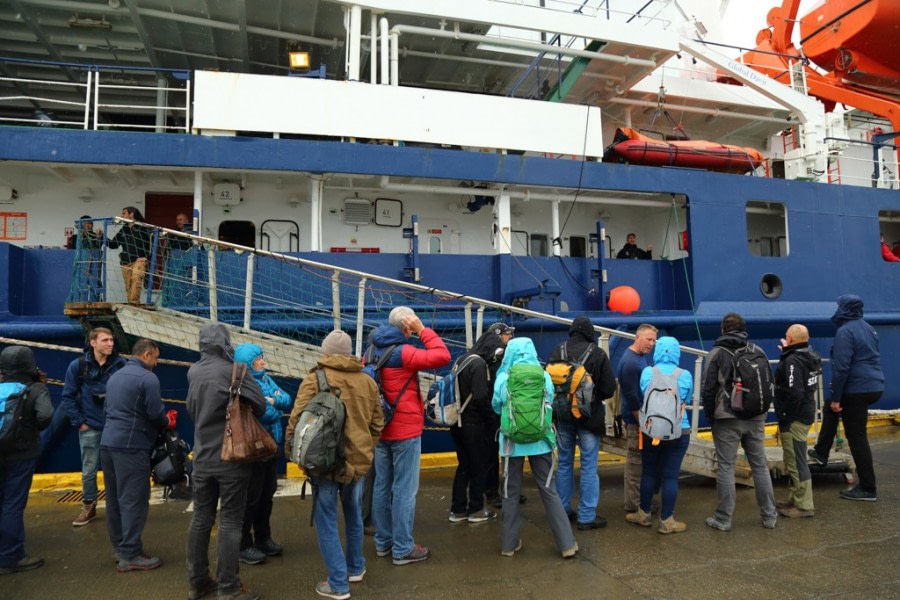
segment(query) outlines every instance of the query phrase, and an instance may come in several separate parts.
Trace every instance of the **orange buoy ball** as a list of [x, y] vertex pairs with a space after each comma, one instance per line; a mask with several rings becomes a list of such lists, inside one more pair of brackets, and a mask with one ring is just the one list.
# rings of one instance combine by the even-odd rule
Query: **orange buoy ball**
[[610, 291], [608, 303], [608, 309], [620, 312], [624, 314], [629, 314], [637, 310], [640, 306], [640, 297], [638, 292], [633, 288], [629, 286], [618, 286]]

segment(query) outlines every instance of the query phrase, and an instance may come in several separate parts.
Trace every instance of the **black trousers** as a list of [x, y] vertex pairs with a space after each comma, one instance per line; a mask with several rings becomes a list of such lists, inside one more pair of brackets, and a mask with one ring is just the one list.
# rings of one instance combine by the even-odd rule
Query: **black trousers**
[[823, 409], [821, 430], [814, 448], [817, 454], [824, 459], [828, 457], [837, 431], [839, 419], [843, 421], [845, 433], [857, 471], [860, 488], [867, 492], [876, 493], [876, 481], [871, 450], [867, 438], [868, 407], [880, 399], [882, 392], [856, 394], [845, 394], [841, 400], [841, 413], [834, 413], [827, 402]]
[[468, 420], [464, 418], [462, 427], [454, 426], [450, 428], [451, 435], [455, 443], [458, 461], [458, 465], [453, 482], [452, 493], [451, 512], [458, 514], [468, 514], [480, 512], [484, 507], [485, 484], [487, 472], [487, 456], [488, 448], [486, 443], [484, 423], [478, 420]]
[[261, 543], [271, 537], [270, 519], [273, 506], [273, 497], [277, 487], [277, 459], [273, 459], [253, 463], [253, 469], [248, 488], [246, 506], [243, 519], [241, 549], [245, 549], [253, 545], [254, 536], [257, 543]]

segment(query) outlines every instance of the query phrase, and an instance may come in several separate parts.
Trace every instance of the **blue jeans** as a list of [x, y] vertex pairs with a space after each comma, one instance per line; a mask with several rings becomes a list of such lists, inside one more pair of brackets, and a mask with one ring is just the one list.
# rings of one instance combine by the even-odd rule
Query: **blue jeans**
[[664, 441], [653, 447], [652, 439], [643, 434], [643, 449], [641, 453], [642, 469], [640, 485], [640, 509], [646, 513], [650, 514], [652, 499], [658, 488], [661, 493], [661, 508], [660, 517], [663, 521], [673, 515], [678, 493], [678, 481], [681, 465], [689, 445], [690, 439], [690, 430], [683, 430], [682, 435], [676, 440]]
[[239, 575], [239, 557], [242, 525], [249, 477], [245, 475], [221, 474], [198, 474], [195, 470], [192, 480], [194, 510], [188, 533], [187, 552], [187, 568], [190, 587], [200, 588], [206, 580], [209, 570], [208, 551], [212, 527], [215, 521], [217, 505], [221, 498], [221, 507], [217, 546], [217, 573], [218, 589], [220, 596], [241, 590], [241, 581]]
[[84, 431], [79, 431], [79, 441], [82, 465], [82, 498], [84, 502], [92, 502], [96, 500], [98, 495], [97, 478], [97, 474], [100, 463], [100, 443], [102, 431], [89, 428]]
[[149, 477], [151, 469], [149, 450], [127, 450], [102, 447], [101, 452], [106, 492], [106, 523], [108, 533], [117, 557], [128, 560], [134, 559], [143, 553], [142, 536], [149, 512], [150, 481]]
[[[313, 478], [312, 482], [315, 499], [314, 517], [319, 548], [328, 570], [328, 584], [333, 591], [340, 594], [349, 592], [348, 575], [360, 575], [365, 569], [366, 564], [363, 555], [363, 529], [361, 509], [361, 502], [364, 480], [357, 480], [349, 483], [341, 484], [326, 478]], [[345, 557], [338, 532], [338, 517], [337, 510], [338, 494], [343, 510], [347, 553]]]
[[558, 494], [567, 513], [571, 512], [571, 501], [574, 494], [574, 460], [576, 442], [580, 450], [580, 469], [579, 502], [577, 510], [577, 520], [581, 523], [592, 522], [596, 517], [596, 509], [600, 497], [599, 479], [597, 471], [597, 461], [600, 444], [600, 437], [575, 423], [561, 421], [556, 423], [559, 462], [556, 485]]
[[30, 487], [37, 462], [36, 459], [14, 460], [0, 459], [0, 566], [10, 566], [14, 565], [25, 557], [24, 543], [25, 539], [24, 512], [28, 499]]
[[375, 449], [375, 458], [376, 476], [373, 497], [373, 516], [376, 528], [375, 545], [377, 550], [384, 550], [392, 548], [392, 557], [401, 558], [409, 554], [414, 547], [413, 528], [415, 515], [416, 495], [418, 490], [421, 447], [421, 437], [416, 437], [408, 440], [398, 441], [380, 440]]

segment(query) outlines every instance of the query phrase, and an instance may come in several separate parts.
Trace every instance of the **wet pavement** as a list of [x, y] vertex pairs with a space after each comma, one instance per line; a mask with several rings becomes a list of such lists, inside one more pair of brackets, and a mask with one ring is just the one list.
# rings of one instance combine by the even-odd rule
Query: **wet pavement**
[[[452, 524], [447, 521], [452, 471], [422, 473], [415, 526], [416, 542], [430, 546], [434, 557], [423, 563], [395, 568], [388, 558], [376, 558], [371, 536], [365, 538], [366, 580], [351, 587], [353, 598], [503, 599], [688, 598], [900, 598], [899, 544], [900, 540], [900, 431], [892, 427], [890, 432], [871, 436], [879, 487], [878, 502], [854, 502], [840, 499], [837, 493], [847, 485], [842, 475], [822, 475], [814, 478], [815, 518], [795, 520], [780, 518], [774, 530], [763, 529], [751, 488], [739, 488], [733, 531], [723, 532], [704, 526], [704, 520], [715, 509], [715, 481], [700, 477], [685, 477], [681, 482], [676, 517], [689, 525], [685, 533], [665, 536], [625, 522], [622, 507], [622, 467], [603, 465], [600, 470], [602, 496], [598, 513], [610, 519], [607, 529], [574, 532], [581, 551], [574, 560], [562, 560], [554, 545], [531, 477], [524, 490], [530, 501], [521, 507], [523, 549], [511, 559], [499, 556], [499, 523]], [[69, 524], [78, 512], [78, 504], [57, 502], [61, 493], [44, 493], [31, 496], [26, 513], [27, 551], [46, 560], [44, 568], [0, 578], [0, 598], [64, 598], [76, 600], [187, 598], [184, 556], [190, 503], [178, 501], [152, 506], [144, 537], [145, 549], [163, 559], [163, 568], [148, 572], [117, 573], [102, 518], [77, 530]], [[259, 566], [241, 566], [243, 581], [268, 599], [315, 598], [314, 585], [326, 576], [309, 520], [312, 498], [276, 497], [273, 518], [274, 538], [285, 546], [284, 555]], [[786, 496], [786, 481], [776, 481], [776, 498]]]

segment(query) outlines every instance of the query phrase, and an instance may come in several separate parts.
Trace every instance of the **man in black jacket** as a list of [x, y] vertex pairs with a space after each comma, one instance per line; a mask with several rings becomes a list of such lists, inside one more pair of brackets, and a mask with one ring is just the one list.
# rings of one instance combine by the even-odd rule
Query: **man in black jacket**
[[449, 428], [456, 447], [458, 465], [453, 482], [450, 521], [478, 523], [495, 519], [497, 513], [484, 509], [484, 497], [490, 450], [487, 440], [495, 414], [491, 406], [494, 376], [499, 363], [495, 358], [502, 355], [505, 344], [494, 331], [489, 330], [478, 339], [467, 353], [459, 358], [456, 364], [463, 367], [457, 374], [461, 402], [471, 397], [457, 425]]
[[792, 324], [781, 341], [782, 354], [774, 376], [775, 386], [774, 406], [777, 414], [785, 465], [791, 480], [788, 500], [776, 502], [780, 514], [790, 518], [813, 517], [814, 510], [810, 471], [807, 462], [807, 437], [815, 415], [815, 394], [817, 390], [821, 360], [809, 345], [809, 333], [806, 327], [800, 324]]
[[[194, 508], [188, 535], [187, 556], [190, 600], [200, 598], [218, 588], [218, 599], [223, 600], [256, 600], [260, 595], [242, 587], [239, 572], [239, 556], [244, 511], [251, 465], [222, 461], [220, 456], [223, 444], [226, 415], [232, 376], [233, 354], [228, 331], [223, 324], [209, 323], [202, 328], [199, 335], [200, 360], [187, 371], [189, 387], [186, 401], [188, 413], [195, 424], [192, 484]], [[247, 375], [241, 385], [240, 401], [249, 403], [257, 418], [265, 412], [266, 401], [253, 376]], [[217, 579], [213, 579], [209, 572], [208, 546], [218, 504], [221, 499], [218, 539]]]
[[750, 465], [754, 482], [754, 490], [764, 528], [773, 529], [776, 525], [777, 515], [771, 478], [768, 468], [764, 445], [765, 435], [765, 414], [749, 418], [739, 418], [726, 407], [725, 399], [733, 383], [733, 368], [732, 356], [736, 350], [749, 344], [745, 320], [738, 313], [728, 313], [723, 318], [721, 326], [722, 335], [717, 339], [709, 355], [701, 386], [701, 399], [706, 417], [711, 424], [718, 466], [716, 479], [718, 502], [715, 514], [704, 521], [708, 526], [724, 531], [730, 531], [736, 500], [735, 477], [734, 470], [738, 452], [738, 446], [742, 447]]
[[[600, 494], [597, 461], [601, 437], [605, 431], [605, 409], [602, 401], [615, 393], [615, 376], [607, 354], [595, 344], [593, 325], [587, 316], [578, 316], [572, 322], [569, 332], [569, 339], [554, 350], [548, 362], [562, 360], [564, 349], [567, 360], [578, 361], [590, 347], [590, 351], [584, 362], [585, 370], [591, 375], [594, 385], [590, 416], [577, 419], [556, 419], [559, 462], [557, 481], [557, 491], [571, 520], [577, 519], [577, 528], [582, 531], [605, 527], [608, 520], [595, 514]], [[574, 459], [576, 442], [580, 450], [580, 471], [579, 502], [577, 513], [571, 509], [571, 500], [574, 494]]]

